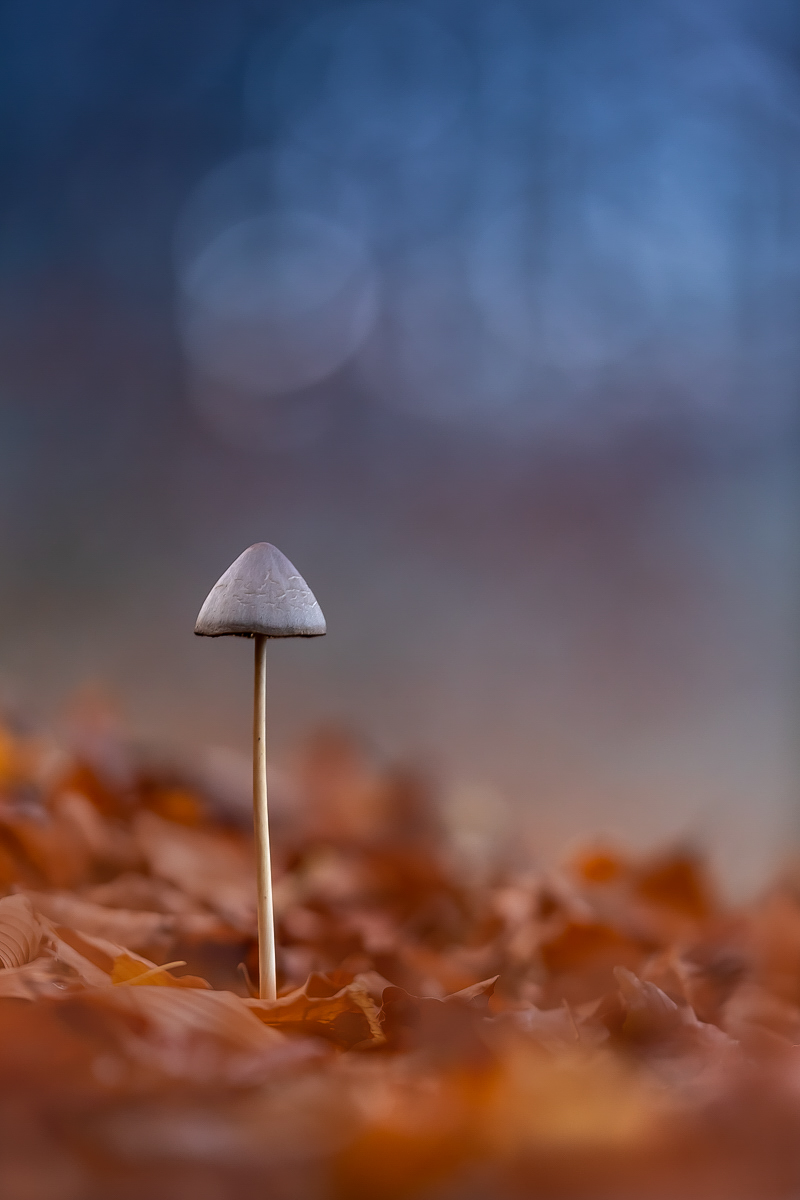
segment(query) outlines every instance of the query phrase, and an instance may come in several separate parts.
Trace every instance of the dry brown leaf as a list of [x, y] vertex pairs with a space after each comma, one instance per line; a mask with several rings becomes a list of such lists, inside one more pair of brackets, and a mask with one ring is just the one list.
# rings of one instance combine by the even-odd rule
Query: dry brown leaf
[[28, 898], [22, 895], [14, 895], [0, 899], [0, 962], [5, 969], [19, 967], [29, 962], [36, 956], [42, 937], [42, 926]]
[[252, 846], [241, 837], [230, 833], [206, 831], [175, 824], [148, 812], [139, 815], [135, 823], [135, 835], [153, 874], [175, 885], [186, 894], [204, 903], [236, 929], [249, 936], [256, 932], [256, 905], [255, 872]]
[[460, 1003], [478, 1007], [483, 1011], [487, 1007], [483, 1002], [492, 996], [496, 984], [500, 975], [495, 975], [459, 990], [443, 998], [445, 1003]]
[[[415, 1200], [419, 1197], [613, 1196], [615, 1200], [753, 1200], [782, 1200], [796, 1193], [800, 1009], [800, 907], [789, 886], [739, 914], [719, 912], [701, 867], [689, 856], [671, 853], [642, 863], [597, 845], [561, 873], [460, 878], [429, 814], [427, 793], [408, 779], [353, 768], [334, 745], [305, 780], [313, 818], [302, 828], [289, 808], [274, 830], [279, 874], [278, 969], [284, 980], [306, 981], [273, 1002], [239, 999], [238, 962], [257, 968], [251, 843], [215, 819], [211, 803], [173, 772], [162, 775], [129, 756], [123, 776], [103, 766], [37, 774], [20, 760], [0, 802], [0, 888], [12, 881], [26, 889], [0, 905], [0, 949], [21, 965], [0, 967], [0, 1196], [69, 1200], [129, 1193], [164, 1200], [177, 1196], [331, 1196], [332, 1200]], [[3, 942], [3, 913], [26, 903], [41, 932], [39, 946]], [[193, 975], [180, 975], [166, 957], [188, 960]]]
[[73, 822], [59, 814], [51, 813], [44, 809], [20, 809], [14, 806], [0, 805], [0, 829], [3, 839], [12, 851], [17, 853], [28, 877], [41, 880], [44, 885], [64, 888], [77, 886], [86, 880], [91, 868], [92, 856], [91, 849], [82, 833]]
[[107, 956], [108, 970], [98, 964], [97, 955], [87, 941], [71, 930], [62, 927], [48, 932], [47, 939], [48, 945], [55, 959], [70, 968], [87, 987], [110, 987], [110, 972], [113, 959]]
[[[85, 889], [80, 898], [104, 908], [150, 913], [160, 913], [173, 919], [172, 931], [175, 938], [184, 938], [192, 942], [205, 942], [228, 943], [241, 941], [241, 934], [219, 916], [166, 881], [132, 872], [127, 872], [108, 883]], [[170, 942], [160, 940], [149, 948], [161, 947], [166, 950]]]
[[556, 935], [542, 944], [541, 955], [547, 969], [555, 975], [608, 966], [627, 965], [640, 959], [642, 952], [641, 947], [629, 937], [615, 929], [602, 923], [569, 921]]
[[50, 956], [37, 958], [21, 966], [0, 970], [0, 998], [12, 998], [33, 1000], [43, 997], [60, 997], [85, 987], [85, 981], [79, 973], [63, 960]]
[[690, 852], [679, 851], [656, 857], [637, 871], [634, 886], [635, 893], [647, 903], [690, 921], [702, 921], [709, 917], [716, 909], [716, 901], [703, 865], [697, 856]]
[[268, 1076], [272, 1065], [280, 1060], [285, 1040], [278, 1031], [261, 1023], [242, 1000], [231, 993], [145, 985], [135, 987], [113, 987], [96, 995], [95, 1002], [106, 1012], [115, 1012], [125, 1019], [121, 1042], [131, 1059], [174, 1078], [206, 1083], [241, 1085], [258, 1082]]
[[622, 1029], [623, 1034], [632, 1040], [638, 1041], [672, 1037], [684, 1027], [681, 1008], [652, 982], [642, 980], [625, 968], [617, 967], [614, 971], [626, 1013]]
[[146, 985], [136, 988], [115, 988], [103, 995], [103, 1003], [111, 1003], [116, 1009], [143, 1013], [162, 1034], [179, 1037], [189, 1034], [202, 1034], [217, 1038], [237, 1049], [257, 1049], [282, 1043], [282, 1039], [276, 1031], [266, 1028], [248, 1008], [248, 1003], [232, 993], [187, 989], [170, 989], [159, 986]]
[[104, 907], [178, 915], [201, 911], [200, 906], [180, 889], [164, 880], [136, 872], [127, 871], [104, 883], [85, 889], [82, 893], [83, 899]]
[[129, 830], [120, 822], [104, 818], [90, 799], [79, 791], [67, 790], [58, 794], [52, 802], [52, 811], [58, 819], [72, 827], [88, 849], [93, 859], [116, 869], [123, 869], [135, 866], [139, 857], [138, 850]]
[[541, 1046], [557, 1052], [578, 1045], [599, 1045], [608, 1039], [608, 1031], [603, 1028], [602, 1036], [598, 1037], [595, 1027], [587, 1029], [585, 1023], [580, 1021], [568, 1005], [564, 1004], [557, 1008], [543, 1011], [532, 1005], [522, 1009], [515, 1010], [505, 1015], [505, 1023], [514, 1025]]
[[562, 925], [558, 932], [541, 943], [540, 948], [541, 959], [550, 978], [546, 988], [546, 998], [554, 1005], [565, 999], [570, 1003], [581, 1004], [615, 989], [614, 968], [620, 966], [636, 971], [648, 955], [645, 947], [635, 938], [602, 921], [580, 921], [570, 920]]
[[244, 1001], [250, 1009], [265, 1024], [285, 1031], [323, 1037], [344, 1048], [362, 1044], [381, 1045], [385, 1040], [380, 1021], [379, 1009], [364, 983], [356, 979], [335, 991], [324, 976], [312, 974], [304, 985], [274, 1001], [260, 1000]]
[[36, 911], [55, 923], [73, 928], [80, 932], [106, 939], [119, 945], [140, 950], [168, 949], [174, 939], [176, 931], [175, 917], [169, 915], [109, 908], [81, 899], [69, 892], [26, 892]]

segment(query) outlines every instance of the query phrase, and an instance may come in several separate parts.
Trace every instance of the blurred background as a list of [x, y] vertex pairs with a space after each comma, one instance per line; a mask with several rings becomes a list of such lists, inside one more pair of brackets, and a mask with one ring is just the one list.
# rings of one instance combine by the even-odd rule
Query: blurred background
[[2, 0], [0, 49], [0, 693], [7, 707], [53, 721], [82, 687], [102, 684], [136, 737], [198, 753], [248, 750], [252, 647], [240, 641], [194, 639], [195, 613], [217, 577], [251, 541], [273, 540], [305, 575], [329, 619], [326, 639], [277, 643], [271, 653], [271, 749], [277, 763], [321, 721], [355, 728], [380, 754], [417, 763], [438, 775], [447, 805], [476, 836], [496, 837], [522, 816], [531, 850], [546, 859], [591, 832], [610, 832], [635, 845], [687, 837], [711, 847], [730, 889], [755, 887], [798, 832], [795, 746], [798, 319], [800, 315], [800, 15], [788, 0], [417, 0], [350, 4], [307, 0]]

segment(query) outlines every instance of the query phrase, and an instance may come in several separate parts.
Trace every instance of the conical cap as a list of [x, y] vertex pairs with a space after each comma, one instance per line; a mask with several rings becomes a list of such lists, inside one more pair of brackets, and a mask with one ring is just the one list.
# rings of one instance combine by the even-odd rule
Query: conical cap
[[273, 545], [263, 542], [251, 546], [241, 554], [216, 583], [202, 606], [195, 627], [195, 634], [205, 636], [239, 635], [244, 636], [264, 635], [270, 637], [308, 637], [326, 634], [326, 623], [321, 610], [311, 590], [289, 560]]

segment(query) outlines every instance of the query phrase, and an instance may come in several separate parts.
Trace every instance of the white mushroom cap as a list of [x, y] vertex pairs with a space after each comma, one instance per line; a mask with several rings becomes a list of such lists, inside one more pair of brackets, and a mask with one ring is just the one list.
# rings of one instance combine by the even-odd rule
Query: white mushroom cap
[[195, 627], [195, 634], [203, 636], [224, 636], [310, 637], [326, 634], [326, 624], [323, 614], [311, 590], [289, 560], [273, 544], [262, 542], [251, 546], [240, 555], [214, 586], [202, 606]]

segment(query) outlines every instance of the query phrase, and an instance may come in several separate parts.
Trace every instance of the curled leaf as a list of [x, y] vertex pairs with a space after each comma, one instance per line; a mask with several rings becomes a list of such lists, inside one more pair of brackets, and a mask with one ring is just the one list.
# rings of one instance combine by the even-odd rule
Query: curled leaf
[[0, 962], [3, 968], [16, 968], [30, 962], [36, 955], [40, 945], [42, 936], [41, 924], [29, 900], [24, 895], [14, 895], [0, 899]]
[[304, 985], [274, 1001], [258, 1000], [245, 1001], [250, 1009], [267, 1025], [289, 1032], [298, 1032], [313, 1036], [320, 1036], [347, 1050], [361, 1044], [378, 1045], [385, 1041], [377, 1006], [364, 985], [357, 979], [330, 994], [317, 994], [329, 990], [324, 986], [325, 977], [312, 974]]

